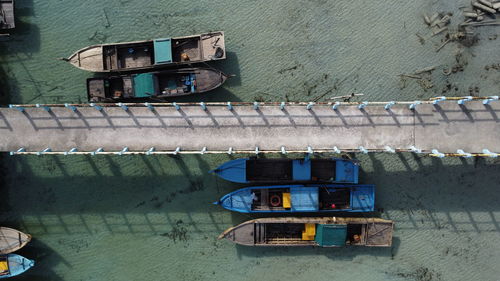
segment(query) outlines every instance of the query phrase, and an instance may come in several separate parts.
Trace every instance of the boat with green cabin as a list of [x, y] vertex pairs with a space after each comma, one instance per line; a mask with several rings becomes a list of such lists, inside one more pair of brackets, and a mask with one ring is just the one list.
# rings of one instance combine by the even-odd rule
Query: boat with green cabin
[[94, 72], [117, 72], [143, 70], [152, 69], [170, 66], [183, 65], [216, 60], [222, 60], [226, 58], [224, 32], [219, 31], [190, 36], [157, 39], [131, 42], [93, 45], [86, 47], [77, 51], [69, 57], [61, 59], [83, 70]]
[[390, 247], [392, 244], [393, 228], [393, 221], [376, 218], [353, 218], [331, 217], [282, 217], [280, 218], [264, 218], [251, 220], [234, 227], [228, 229], [219, 236], [219, 239], [225, 239], [238, 244], [248, 246], [308, 246], [331, 247], [354, 246], [385, 247]]

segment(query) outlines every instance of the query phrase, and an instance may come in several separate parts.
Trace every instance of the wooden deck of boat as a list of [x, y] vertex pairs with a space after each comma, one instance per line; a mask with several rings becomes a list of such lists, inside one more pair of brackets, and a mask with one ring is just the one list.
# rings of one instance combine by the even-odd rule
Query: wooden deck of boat
[[14, 7], [14, 2], [11, 0], [0, 0], [0, 18], [1, 16], [0, 22], [2, 22], [5, 24], [0, 24], [0, 29], [8, 29], [15, 28]]
[[81, 107], [75, 112], [63, 107], [52, 107], [51, 113], [39, 108], [28, 108], [23, 112], [7, 108], [0, 108], [0, 151], [14, 151], [23, 146], [27, 151], [39, 151], [48, 147], [55, 151], [67, 151], [75, 146], [80, 151], [95, 151], [98, 147], [108, 151], [119, 151], [126, 147], [133, 151], [145, 151], [152, 147], [159, 151], [171, 151], [176, 149], [201, 151], [205, 146], [208, 151], [226, 151], [231, 147], [235, 150], [279, 150], [283, 145], [288, 150], [304, 150], [309, 146], [313, 149], [330, 149], [336, 146], [342, 149], [356, 149], [362, 146], [367, 149], [382, 149], [386, 146], [398, 149], [405, 149], [412, 145], [425, 150], [436, 149], [444, 153], [454, 153], [459, 149], [472, 153], [480, 153], [484, 148], [496, 153], [500, 152], [500, 102], [493, 102], [489, 105], [484, 105], [479, 101], [471, 101], [461, 106], [455, 101], [444, 101], [437, 106], [430, 104], [421, 104], [415, 112], [402, 105], [396, 105], [390, 110], [385, 110], [383, 106], [369, 106], [361, 110], [356, 106], [341, 106], [336, 112], [329, 106], [316, 105], [310, 111], [301, 105], [289, 105], [282, 111], [279, 106], [263, 106], [256, 110], [251, 106], [236, 106], [231, 110], [224, 106], [209, 106], [206, 112], [199, 105], [183, 106], [179, 111], [172, 107], [156, 107], [154, 112], [145, 107], [131, 107], [126, 111], [118, 107], [109, 107], [99, 111], [93, 108]]

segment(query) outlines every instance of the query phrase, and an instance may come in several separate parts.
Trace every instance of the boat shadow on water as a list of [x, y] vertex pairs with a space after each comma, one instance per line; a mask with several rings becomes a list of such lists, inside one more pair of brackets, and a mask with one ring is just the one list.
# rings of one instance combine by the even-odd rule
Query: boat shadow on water
[[16, 25], [14, 29], [5, 30], [4, 32], [11, 34], [9, 35], [0, 46], [3, 48], [8, 48], [8, 51], [0, 49], [2, 54], [6, 54], [9, 56], [4, 59], [10, 61], [11, 59], [18, 60], [23, 60], [18, 56], [12, 56], [12, 54], [20, 54], [30, 56], [31, 53], [39, 52], [41, 43], [40, 42], [40, 31], [39, 27], [31, 23], [31, 19], [34, 17], [33, 0], [26, 0], [24, 1], [15, 1], [15, 17]]
[[33, 239], [28, 246], [19, 251], [20, 254], [31, 259], [35, 261], [35, 266], [28, 271], [21, 275], [16, 278], [16, 280], [25, 281], [37, 280], [38, 281], [55, 281], [64, 280], [55, 272], [51, 270], [62, 263], [65, 266], [71, 268], [71, 266], [63, 257], [58, 254], [50, 247], [39, 240]]
[[329, 248], [319, 247], [251, 247], [239, 245], [235, 245], [237, 251], [237, 255], [239, 259], [246, 257], [258, 258], [266, 256], [289, 256], [293, 257], [306, 256], [316, 256], [321, 255], [335, 261], [353, 261], [357, 256], [364, 255], [389, 258], [394, 258], [397, 254], [400, 244], [400, 239], [397, 237], [393, 237], [392, 247], [363, 247], [359, 246], [341, 247], [333, 247]]
[[218, 61], [211, 62], [210, 65], [217, 69], [219, 69], [223, 72], [228, 75], [234, 76], [224, 84], [230, 87], [233, 86], [241, 86], [241, 73], [237, 53], [229, 51], [226, 53], [226, 59]]

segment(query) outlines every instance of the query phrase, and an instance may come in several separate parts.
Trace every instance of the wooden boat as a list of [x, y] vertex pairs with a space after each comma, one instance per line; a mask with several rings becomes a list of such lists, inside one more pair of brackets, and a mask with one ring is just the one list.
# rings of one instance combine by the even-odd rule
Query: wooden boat
[[30, 269], [36, 263], [32, 260], [27, 259], [19, 255], [13, 254], [6, 255], [0, 256], [0, 279], [7, 278], [19, 275]]
[[224, 179], [232, 182], [243, 183], [254, 183], [277, 182], [281, 183], [300, 182], [320, 182], [343, 183], [358, 183], [359, 165], [354, 161], [335, 158], [325, 159], [288, 159], [284, 158], [274, 159], [252, 158], [242, 158], [230, 161], [223, 164], [211, 172]]
[[375, 185], [331, 185], [290, 185], [268, 186], [249, 187], [238, 190], [224, 196], [216, 203], [229, 210], [245, 213], [264, 213], [285, 212], [289, 213], [306, 212], [370, 212], [374, 210]]
[[14, 6], [14, 0], [0, 0], [0, 29], [11, 29], [15, 28]]
[[0, 254], [7, 254], [11, 253], [20, 249], [30, 242], [31, 236], [27, 234], [21, 232], [17, 230], [5, 227], [0, 227]]
[[170, 70], [148, 73], [134, 74], [103, 78], [91, 78], [87, 80], [87, 91], [89, 102], [109, 102], [143, 100], [152, 100], [161, 101], [166, 98], [183, 96], [202, 93], [212, 90], [220, 86], [226, 81], [229, 76], [217, 70], [209, 68], [186, 68], [182, 69]]
[[114, 72], [138, 70], [158, 68], [173, 65], [189, 64], [215, 60], [221, 60], [226, 58], [224, 32], [211, 32], [203, 34], [183, 37], [168, 38], [140, 41], [120, 43], [94, 45], [79, 50], [64, 60], [81, 69], [94, 72]]
[[376, 218], [341, 218], [337, 217], [311, 218], [303, 217], [305, 218], [266, 218], [251, 220], [234, 227], [228, 229], [219, 236], [219, 239], [225, 238], [235, 243], [247, 246], [313, 246], [328, 247], [355, 246], [388, 247], [392, 246], [393, 225], [393, 221]]

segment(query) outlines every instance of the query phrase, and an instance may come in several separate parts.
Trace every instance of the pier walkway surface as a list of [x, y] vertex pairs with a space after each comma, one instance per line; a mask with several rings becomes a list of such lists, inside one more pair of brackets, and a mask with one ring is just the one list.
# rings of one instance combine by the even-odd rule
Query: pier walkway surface
[[16, 151], [21, 148], [26, 151], [70, 151], [95, 151], [100, 148], [104, 151], [146, 151], [153, 147], [155, 151], [202, 151], [208, 153], [218, 151], [258, 151], [290, 151], [331, 151], [335, 147], [341, 150], [387, 150], [394, 149], [406, 150], [412, 146], [425, 151], [437, 150], [442, 153], [455, 153], [460, 149], [467, 153], [500, 152], [500, 101], [494, 101], [485, 105], [479, 100], [468, 101], [461, 105], [455, 101], [447, 100], [435, 105], [431, 103], [419, 104], [414, 111], [406, 105], [395, 104], [389, 110], [381, 106], [371, 106], [343, 105], [334, 110], [331, 105], [287, 105], [283, 109], [278, 105], [262, 105], [257, 108], [251, 105], [229, 107], [222, 105], [209, 105], [205, 108], [199, 105], [157, 106], [152, 110], [145, 106], [122, 107], [116, 106], [97, 109], [89, 106], [76, 108], [54, 107], [47, 109], [33, 107], [22, 110], [0, 108], [0, 151]]

